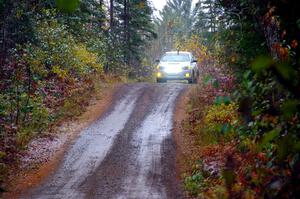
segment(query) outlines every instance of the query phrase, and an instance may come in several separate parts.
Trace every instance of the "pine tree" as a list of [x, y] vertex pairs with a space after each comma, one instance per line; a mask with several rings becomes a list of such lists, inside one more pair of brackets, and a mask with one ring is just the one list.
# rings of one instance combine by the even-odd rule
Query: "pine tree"
[[166, 5], [160, 13], [162, 19], [158, 19], [158, 30], [160, 35], [162, 35], [161, 39], [159, 42], [161, 47], [160, 47], [162, 51], [170, 50], [176, 47], [174, 45], [175, 40], [179, 39], [183, 39], [189, 36], [191, 32], [191, 28], [193, 19], [191, 11], [192, 5], [192, 0], [169, 0]]
[[221, 26], [219, 23], [218, 17], [220, 14], [220, 10], [218, 10], [217, 4], [216, 0], [199, 0], [193, 12], [194, 12], [195, 18], [194, 23], [192, 28], [194, 33], [202, 37], [205, 41], [207, 45], [210, 45], [215, 34]]
[[154, 29], [154, 25], [152, 21], [152, 13], [153, 11], [149, 4], [148, 0], [116, 0], [114, 8], [115, 12], [115, 41], [119, 44], [121, 48], [122, 54], [121, 58], [124, 63], [128, 65], [139, 65], [143, 53], [145, 45], [155, 36]]

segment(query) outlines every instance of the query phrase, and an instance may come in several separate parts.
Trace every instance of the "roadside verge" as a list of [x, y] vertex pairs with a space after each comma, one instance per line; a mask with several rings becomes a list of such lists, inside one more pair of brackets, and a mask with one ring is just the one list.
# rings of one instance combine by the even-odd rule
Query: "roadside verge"
[[189, 118], [187, 110], [190, 98], [191, 93], [196, 85], [194, 85], [188, 89], [180, 95], [177, 101], [175, 110], [174, 115], [174, 124], [173, 133], [176, 146], [176, 166], [177, 180], [178, 178], [183, 186], [185, 174], [190, 173], [191, 169], [191, 165], [196, 161], [199, 156], [199, 150], [195, 142], [195, 136], [192, 134], [188, 134], [184, 129], [185, 121]]
[[55, 170], [60, 162], [69, 146], [73, 143], [83, 130], [100, 117], [106, 112], [114, 101], [114, 94], [117, 89], [121, 87], [122, 83], [104, 83], [101, 87], [101, 91], [94, 94], [90, 99], [85, 111], [79, 116], [75, 118], [71, 118], [64, 121], [50, 132], [46, 133], [31, 140], [26, 149], [21, 153], [20, 158], [19, 165], [15, 165], [11, 170], [8, 181], [6, 186], [10, 188], [3, 196], [5, 198], [17, 198], [27, 190], [36, 186], [40, 183]]

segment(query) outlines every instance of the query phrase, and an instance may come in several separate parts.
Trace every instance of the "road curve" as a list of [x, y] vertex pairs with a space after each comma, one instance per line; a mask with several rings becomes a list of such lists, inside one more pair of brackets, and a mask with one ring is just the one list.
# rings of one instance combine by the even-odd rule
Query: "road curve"
[[152, 84], [142, 83], [126, 85], [119, 89], [114, 97], [116, 99], [109, 111], [81, 133], [79, 137], [69, 149], [57, 170], [51, 175], [39, 186], [31, 190], [20, 198], [33, 198], [46, 199], [101, 198], [106, 199], [110, 198], [117, 199], [153, 199], [182, 198], [180, 188], [175, 176], [175, 150], [172, 135], [173, 113], [176, 100], [180, 93], [186, 89], [187, 85], [178, 83], [158, 84]]

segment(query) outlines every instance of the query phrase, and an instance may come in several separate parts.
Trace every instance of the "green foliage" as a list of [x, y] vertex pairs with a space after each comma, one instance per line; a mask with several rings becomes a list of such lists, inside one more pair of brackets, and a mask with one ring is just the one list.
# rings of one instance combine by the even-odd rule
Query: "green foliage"
[[296, 113], [297, 115], [297, 110], [299, 105], [299, 101], [295, 100], [289, 100], [285, 101], [282, 105], [281, 110], [282, 112], [284, 117], [288, 119], [292, 119], [290, 118], [295, 115]]
[[271, 66], [274, 62], [274, 61], [271, 57], [267, 56], [261, 56], [257, 58], [256, 58], [254, 62], [253, 64], [252, 62], [252, 70], [257, 73], [263, 71], [265, 71], [267, 69], [271, 67]]
[[158, 45], [152, 50], [156, 51], [155, 56], [161, 56], [164, 52], [180, 48], [179, 43], [182, 43], [191, 36], [191, 28], [193, 21], [192, 12], [191, 14], [192, 8], [192, 0], [188, 0], [184, 1], [180, 0], [172, 0], [168, 1], [166, 5], [160, 13], [161, 18], [157, 19], [156, 22], [157, 26], [156, 26], [159, 37], [155, 45]]
[[62, 10], [66, 12], [70, 12], [75, 11], [76, 8], [78, 8], [80, 1], [81, 0], [56, 0], [57, 7]]
[[41, 19], [37, 19], [37, 28], [36, 33], [39, 44], [34, 46], [31, 42], [25, 45], [25, 52], [23, 59], [27, 61], [31, 68], [34, 73], [42, 77], [46, 77], [49, 76], [49, 73], [53, 73], [63, 79], [69, 77], [69, 75], [77, 75], [78, 77], [82, 75], [91, 73], [95, 71], [101, 71], [103, 63], [99, 63], [98, 55], [93, 53], [89, 51], [84, 43], [78, 44], [75, 39], [68, 31], [66, 26], [61, 24], [55, 19], [53, 15], [50, 11], [46, 10], [46, 16], [49, 18], [45, 20]]
[[210, 141], [205, 138], [203, 138], [207, 140], [206, 143], [212, 142], [213, 143], [220, 141], [220, 138], [233, 139], [233, 138], [235, 134], [234, 128], [238, 125], [239, 118], [238, 117], [237, 110], [238, 108], [236, 104], [232, 103], [224, 104], [226, 103], [220, 103], [222, 104], [218, 104], [210, 106], [205, 113], [205, 115], [203, 121], [203, 132], [200, 132], [204, 134], [208, 137], [212, 137], [211, 141]]
[[204, 179], [203, 175], [201, 171], [197, 171], [191, 176], [189, 176], [185, 178], [184, 182], [184, 186], [187, 191], [193, 196], [197, 196], [202, 192], [206, 185], [204, 183]]
[[223, 104], [228, 105], [232, 102], [231, 101], [230, 97], [226, 96], [217, 96], [215, 100], [214, 101], [214, 105], [222, 105]]
[[220, 23], [217, 19], [219, 12], [219, 11], [216, 5], [216, 1], [214, 0], [199, 0], [196, 5], [196, 6], [193, 11], [194, 15], [194, 22], [192, 26], [192, 31], [205, 39], [204, 43], [211, 49], [212, 48], [212, 44], [217, 31], [220, 27]]
[[[195, 10], [196, 16], [193, 31], [203, 38], [208, 48], [217, 60], [218, 64], [234, 72], [236, 85], [229, 99], [224, 100], [219, 94], [215, 94], [213, 102], [209, 102], [209, 109], [213, 110], [204, 112], [200, 102], [201, 110], [192, 112], [191, 120], [204, 120], [204, 124], [201, 129], [197, 125], [189, 127], [195, 129], [194, 135], [207, 142], [211, 141], [218, 146], [223, 145], [217, 142], [221, 132], [234, 132], [233, 136], [229, 136], [224, 140], [227, 144], [237, 141], [239, 145], [237, 154], [227, 155], [231, 161], [226, 162], [226, 168], [229, 173], [223, 173], [226, 187], [230, 198], [258, 198], [262, 197], [273, 198], [296, 198], [299, 192], [299, 179], [299, 165], [299, 146], [300, 141], [299, 132], [300, 125], [299, 114], [300, 63], [299, 46], [300, 37], [299, 32], [299, 5], [292, 1], [268, 1], [250, 0], [234, 1], [228, 0], [204, 1], [200, 0]], [[235, 110], [242, 120], [232, 125], [222, 122], [212, 122], [215, 117], [227, 108], [217, 109], [220, 104], [236, 102], [239, 108]], [[204, 76], [204, 85], [222, 89], [221, 80], [215, 81], [215, 76]], [[201, 95], [211, 96], [202, 92]], [[215, 136], [211, 134], [218, 132]]]
[[226, 169], [228, 170], [223, 170], [222, 172], [222, 176], [224, 179], [227, 187], [232, 187], [235, 181], [235, 177], [236, 179], [235, 174], [233, 170]]
[[272, 140], [273, 142], [275, 138], [278, 138], [280, 131], [279, 129], [276, 129], [272, 130], [268, 132], [265, 133], [262, 138], [259, 144], [260, 149], [262, 150], [264, 148], [269, 148], [269, 144], [270, 144]]
[[143, 74], [139, 72], [140, 65], [142, 64], [143, 57], [146, 56], [147, 48], [152, 40], [156, 37], [156, 33], [154, 31], [154, 24], [152, 20], [152, 9], [150, 5], [149, 1], [145, 0], [118, 0], [114, 2], [114, 14], [118, 20], [115, 20], [112, 28], [110, 34], [111, 34], [109, 39], [111, 40], [109, 45], [113, 44], [112, 49], [109, 50], [109, 53], [117, 49], [113, 57], [109, 57], [108, 61], [115, 65], [123, 65], [125, 69], [119, 68], [113, 68], [112, 70], [117, 72], [121, 71], [128, 74], [131, 73], [131, 74], [136, 73], [132, 76], [142, 76]]
[[[49, 114], [46, 108], [44, 108], [41, 100], [40, 99], [29, 99], [30, 102], [29, 102], [27, 107], [23, 107], [23, 108], [27, 108], [29, 110], [22, 110], [24, 113], [28, 113], [26, 124], [22, 124], [18, 133], [17, 134], [17, 138], [16, 142], [18, 147], [25, 147], [26, 145], [32, 138], [34, 136], [42, 131], [47, 129], [50, 122], [49, 119]], [[36, 102], [32, 101], [36, 100]]]
[[210, 75], [205, 75], [203, 78], [203, 82], [206, 86], [207, 85], [213, 80], [213, 77]]

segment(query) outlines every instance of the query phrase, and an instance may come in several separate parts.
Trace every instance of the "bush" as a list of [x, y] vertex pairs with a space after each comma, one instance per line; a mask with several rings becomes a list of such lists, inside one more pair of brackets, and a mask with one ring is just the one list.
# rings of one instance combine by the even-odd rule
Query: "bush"
[[39, 41], [38, 46], [31, 43], [26, 43], [24, 52], [25, 51], [22, 58], [30, 65], [31, 69], [38, 78], [46, 78], [52, 75], [56, 75], [57, 77], [62, 79], [69, 78], [82, 78], [82, 75], [87, 75], [96, 72], [101, 72], [103, 68], [103, 60], [98, 59], [98, 54], [89, 51], [86, 43], [78, 43], [71, 33], [68, 32], [67, 26], [59, 23], [55, 18], [53, 13], [49, 11], [45, 11], [45, 15], [49, 18], [43, 19], [37, 19], [36, 26], [36, 34]]
[[231, 103], [227, 105], [223, 103], [219, 105], [213, 105], [210, 107], [208, 109], [204, 118], [204, 123], [205, 121], [206, 126], [210, 127], [217, 124], [228, 124], [232, 126], [236, 125], [238, 121], [238, 116], [237, 112], [238, 108], [237, 104], [233, 103]]
[[198, 196], [198, 194], [202, 191], [203, 187], [202, 188], [203, 184], [204, 179], [205, 179], [200, 171], [197, 171], [196, 173], [191, 176], [186, 177], [184, 182], [184, 186], [187, 191], [193, 196]]

